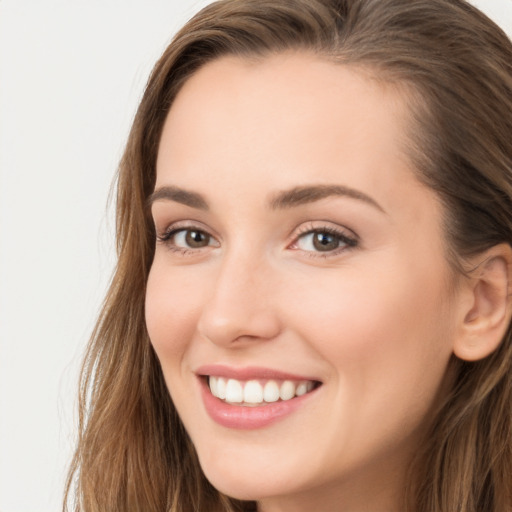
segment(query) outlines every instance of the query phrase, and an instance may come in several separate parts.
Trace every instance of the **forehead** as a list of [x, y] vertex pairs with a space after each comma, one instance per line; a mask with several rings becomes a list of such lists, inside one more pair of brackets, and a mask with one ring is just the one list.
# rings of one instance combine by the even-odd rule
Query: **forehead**
[[285, 53], [256, 60], [225, 56], [202, 67], [186, 82], [174, 101], [164, 127], [157, 162], [157, 186], [169, 181], [185, 181], [187, 186], [200, 187], [203, 180], [221, 181], [224, 174], [229, 171], [232, 188], [242, 177], [245, 182], [254, 179], [274, 184], [276, 188], [285, 188], [297, 184], [290, 181], [342, 181], [348, 186], [370, 190], [397, 185], [400, 172], [412, 178], [411, 165], [406, 150], [409, 113], [406, 98], [395, 89], [371, 78], [370, 73], [303, 53]]

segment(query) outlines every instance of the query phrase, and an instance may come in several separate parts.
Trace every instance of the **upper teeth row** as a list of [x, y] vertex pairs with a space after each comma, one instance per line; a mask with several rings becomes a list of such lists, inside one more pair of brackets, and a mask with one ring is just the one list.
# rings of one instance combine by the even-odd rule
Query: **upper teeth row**
[[258, 380], [251, 380], [245, 382], [234, 379], [226, 379], [222, 377], [209, 376], [209, 386], [212, 393], [215, 397], [225, 400], [231, 403], [239, 403], [258, 404], [264, 401], [269, 403], [278, 401], [279, 399], [286, 400], [303, 395], [313, 389], [314, 385], [313, 381], [305, 381], [295, 382], [288, 380], [280, 382], [273, 380], [266, 381], [263, 386]]

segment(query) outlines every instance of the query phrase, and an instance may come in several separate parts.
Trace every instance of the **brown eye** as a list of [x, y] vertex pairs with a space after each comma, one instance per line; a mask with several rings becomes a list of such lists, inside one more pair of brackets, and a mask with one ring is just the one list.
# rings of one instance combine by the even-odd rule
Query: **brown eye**
[[347, 248], [355, 247], [358, 243], [357, 239], [348, 236], [343, 232], [331, 229], [330, 227], [325, 229], [314, 229], [305, 233], [298, 237], [296, 244], [297, 248], [303, 251], [311, 253], [336, 253]]
[[313, 241], [312, 239], [313, 247], [318, 251], [332, 251], [338, 248], [340, 244], [339, 237], [329, 233], [319, 232], [313, 234]]
[[211, 246], [214, 247], [219, 247], [219, 244], [217, 240], [205, 231], [193, 228], [180, 228], [170, 231], [165, 235], [157, 238], [159, 241], [171, 248], [181, 251], [196, 249], [200, 249]]
[[[184, 230], [181, 232], [185, 234], [184, 238], [185, 246], [191, 248], [201, 248], [210, 245], [210, 241], [211, 237], [207, 233], [197, 230]], [[183, 237], [179, 235], [182, 233], [176, 233], [175, 238], [176, 244], [179, 246], [178, 239]]]

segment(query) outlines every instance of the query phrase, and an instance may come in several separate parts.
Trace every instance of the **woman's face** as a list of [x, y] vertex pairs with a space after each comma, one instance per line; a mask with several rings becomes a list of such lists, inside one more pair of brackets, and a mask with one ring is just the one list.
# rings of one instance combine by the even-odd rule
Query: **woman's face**
[[442, 391], [455, 333], [456, 312], [453, 279], [445, 255], [440, 206], [434, 193], [417, 181], [406, 153], [407, 111], [404, 99], [396, 92], [342, 65], [332, 64], [304, 54], [286, 54], [252, 62], [227, 57], [206, 65], [187, 81], [172, 106], [163, 131], [157, 162], [157, 179], [152, 208], [158, 239], [147, 287], [146, 310], [148, 331], [173, 401], [197, 451], [204, 472], [213, 485], [230, 496], [260, 500], [264, 510], [321, 510], [319, 501], [353, 503], [356, 509], [376, 498], [381, 510], [393, 502], [408, 462], [418, 446], [422, 429]]

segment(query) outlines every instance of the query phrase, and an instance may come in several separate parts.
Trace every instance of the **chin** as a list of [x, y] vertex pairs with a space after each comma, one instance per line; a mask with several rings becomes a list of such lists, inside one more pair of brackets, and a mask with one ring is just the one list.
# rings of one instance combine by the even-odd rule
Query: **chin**
[[200, 461], [201, 466], [204, 473], [209, 482], [220, 492], [232, 498], [250, 501], [257, 501], [271, 497], [295, 492], [294, 486], [290, 480], [291, 471], [272, 471], [270, 467], [262, 467], [262, 465], [250, 465], [246, 463], [239, 463], [225, 464], [226, 460], [218, 459], [212, 463]]

